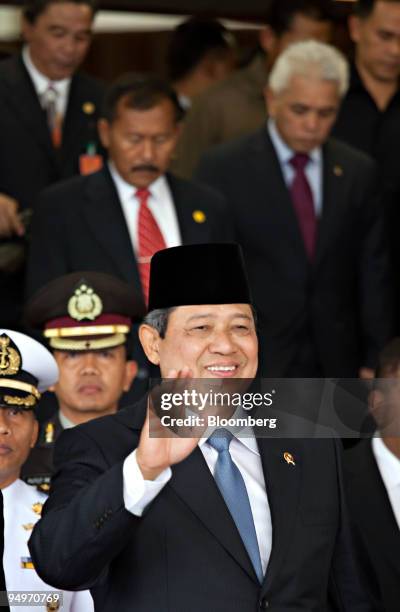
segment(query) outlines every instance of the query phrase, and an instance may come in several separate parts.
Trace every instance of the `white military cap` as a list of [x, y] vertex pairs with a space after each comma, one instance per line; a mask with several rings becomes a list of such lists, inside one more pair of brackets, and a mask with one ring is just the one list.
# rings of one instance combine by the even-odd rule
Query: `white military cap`
[[40, 394], [58, 381], [58, 367], [54, 358], [46, 348], [34, 339], [17, 331], [0, 328], [0, 406], [14, 406], [23, 409], [33, 409], [40, 398]]

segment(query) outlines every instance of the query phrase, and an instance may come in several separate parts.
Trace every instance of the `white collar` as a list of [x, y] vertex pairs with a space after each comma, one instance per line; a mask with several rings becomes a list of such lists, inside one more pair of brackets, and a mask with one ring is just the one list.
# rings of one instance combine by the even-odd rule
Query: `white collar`
[[75, 427], [76, 424], [74, 423], [63, 414], [61, 410], [59, 410], [58, 414], [59, 420], [64, 430], [65, 429], [69, 429]]
[[[223, 427], [231, 432], [236, 440], [244, 445], [250, 451], [260, 456], [259, 450], [253, 429], [249, 426], [244, 427], [232, 426]], [[198, 446], [201, 447], [206, 443], [208, 439], [218, 427], [209, 427], [204, 433], [202, 437], [199, 441]], [[248, 413], [242, 408], [239, 406], [231, 418], [235, 420], [239, 418], [246, 418]]]
[[50, 83], [60, 96], [67, 96], [69, 88], [71, 82], [71, 78], [61, 79], [63, 80], [52, 81], [38, 70], [32, 61], [28, 45], [23, 48], [22, 55], [23, 61], [34, 85], [36, 91], [39, 97], [45, 92]]
[[[119, 197], [125, 201], [133, 196], [137, 188], [126, 181], [123, 178], [117, 170], [111, 159], [108, 163], [109, 170], [118, 191]], [[168, 187], [165, 175], [162, 175], [152, 182], [148, 188], [153, 198], [158, 201], [162, 201], [164, 197], [165, 191]]]
[[372, 448], [383, 480], [387, 489], [390, 490], [400, 486], [400, 459], [395, 456], [389, 449], [380, 437], [374, 437], [372, 441]]
[[[275, 121], [271, 118], [269, 118], [267, 123], [267, 127], [271, 140], [273, 144], [278, 157], [281, 164], [287, 164], [290, 160], [295, 154], [295, 153], [286, 143], [282, 138], [277, 128]], [[322, 159], [322, 152], [321, 147], [317, 147], [308, 153], [310, 160], [315, 163], [320, 163]]]

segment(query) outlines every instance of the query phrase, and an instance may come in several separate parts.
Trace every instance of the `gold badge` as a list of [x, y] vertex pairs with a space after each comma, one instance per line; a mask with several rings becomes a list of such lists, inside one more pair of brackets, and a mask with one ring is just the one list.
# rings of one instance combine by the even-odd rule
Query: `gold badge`
[[29, 557], [21, 557], [21, 567], [24, 569], [34, 569], [34, 565], [31, 558]]
[[206, 216], [204, 212], [200, 210], [195, 210], [192, 215], [195, 222], [200, 224], [205, 222], [206, 220]]
[[21, 364], [21, 358], [17, 350], [9, 346], [11, 341], [9, 337], [5, 334], [0, 337], [0, 375], [4, 376], [9, 375], [15, 375], [19, 371]]
[[83, 112], [87, 115], [92, 115], [95, 111], [95, 107], [94, 103], [88, 101], [84, 103], [82, 107]]
[[52, 444], [54, 441], [54, 434], [55, 428], [53, 423], [49, 421], [46, 425], [45, 430], [45, 443], [48, 444]]
[[283, 456], [284, 456], [284, 458], [288, 465], [289, 464], [290, 464], [294, 466], [296, 465], [294, 459], [293, 455], [291, 453], [287, 452], [285, 452]]
[[33, 523], [29, 523], [27, 524], [23, 524], [22, 526], [25, 531], [32, 531], [32, 530], [34, 526], [34, 524]]
[[37, 502], [33, 504], [32, 507], [33, 512], [39, 516], [41, 516], [43, 504], [39, 502]]
[[102, 302], [99, 296], [95, 294], [93, 289], [85, 284], [81, 284], [79, 288], [76, 289], [74, 294], [70, 299], [68, 303], [68, 313], [75, 320], [80, 321], [84, 319], [95, 320], [102, 312], [103, 307]]
[[35, 406], [37, 402], [36, 398], [30, 394], [25, 397], [14, 396], [6, 395], [4, 396], [4, 400], [7, 405], [16, 406], [22, 406], [25, 408], [30, 408]]
[[335, 165], [333, 171], [335, 175], [335, 176], [339, 177], [343, 175], [343, 168], [341, 166], [337, 165]]
[[55, 612], [59, 610], [60, 608], [60, 602], [55, 600], [54, 601], [48, 602], [46, 605], [46, 611], [49, 612]]

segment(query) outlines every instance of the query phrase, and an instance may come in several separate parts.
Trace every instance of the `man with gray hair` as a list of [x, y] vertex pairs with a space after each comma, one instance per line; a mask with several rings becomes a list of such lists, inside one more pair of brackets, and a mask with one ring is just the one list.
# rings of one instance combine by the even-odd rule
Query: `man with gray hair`
[[367, 377], [372, 375], [378, 352], [392, 334], [392, 303], [389, 291], [390, 283], [381, 208], [374, 162], [365, 155], [342, 143], [330, 139], [329, 134], [348, 86], [348, 68], [345, 58], [331, 46], [309, 41], [291, 45], [278, 59], [271, 72], [265, 96], [269, 119], [267, 125], [252, 135], [215, 149], [204, 157], [196, 176], [215, 187], [227, 196], [239, 241], [244, 249], [251, 287], [258, 312], [261, 350], [260, 373], [270, 376], [309, 377]]

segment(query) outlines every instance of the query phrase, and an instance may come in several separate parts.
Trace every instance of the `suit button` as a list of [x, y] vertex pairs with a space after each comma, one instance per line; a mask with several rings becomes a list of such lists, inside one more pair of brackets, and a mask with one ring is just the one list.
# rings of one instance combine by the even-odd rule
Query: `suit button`
[[263, 598], [260, 602], [260, 609], [263, 610], [267, 610], [269, 607], [269, 603], [267, 599]]

